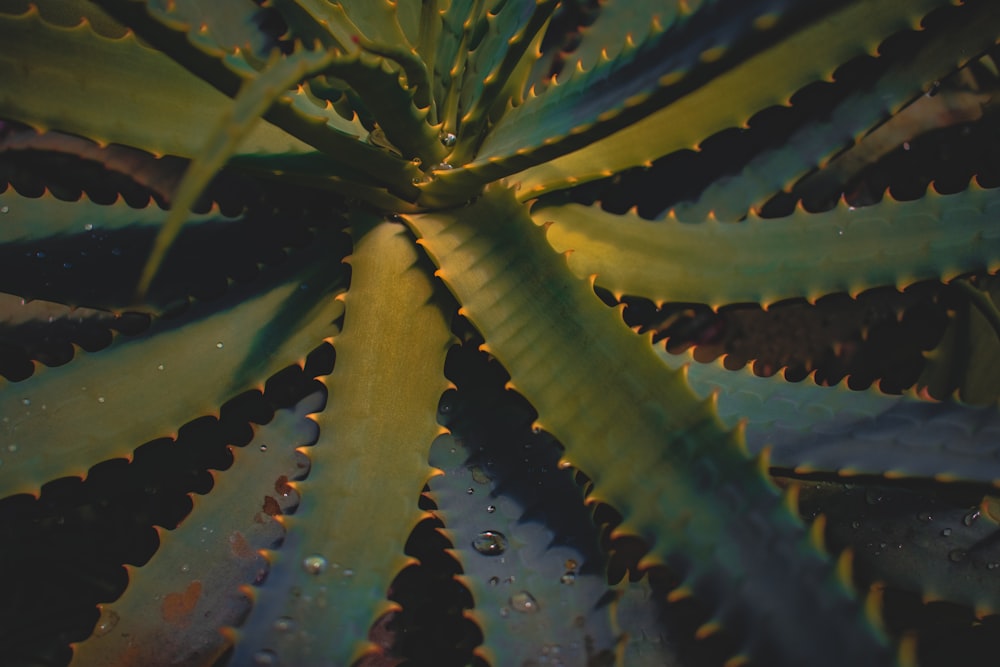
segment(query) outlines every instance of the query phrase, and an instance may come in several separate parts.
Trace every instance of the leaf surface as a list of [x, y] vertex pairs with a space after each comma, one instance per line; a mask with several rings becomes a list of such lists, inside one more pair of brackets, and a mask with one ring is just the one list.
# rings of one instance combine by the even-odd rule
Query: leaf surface
[[[319, 265], [304, 270], [280, 272], [270, 281], [234, 290], [227, 298], [192, 306], [181, 320], [160, 319], [143, 335], [119, 340], [97, 353], [78, 352], [72, 362], [60, 367], [38, 369], [29, 379], [13, 384], [0, 379], [0, 444], [5, 453], [0, 471], [0, 496], [36, 492], [43, 483], [61, 476], [84, 476], [91, 465], [110, 458], [129, 457], [133, 449], [146, 441], [172, 433], [181, 424], [197, 416], [214, 413], [219, 406], [243, 390], [258, 386], [280, 369], [301, 359], [323, 339], [338, 331], [334, 322], [343, 312], [342, 304], [330, 294], [343, 279], [338, 257], [332, 256], [333, 243], [323, 250], [313, 250]], [[59, 449], [48, 446], [52, 442], [64, 443]]]
[[[831, 664], [884, 664], [888, 656], [878, 637], [858, 616], [856, 604], [835, 579], [825, 558], [807, 542], [800, 523], [788, 513], [774, 489], [718, 421], [712, 409], [695, 398], [680, 375], [665, 368], [647, 341], [633, 334], [613, 311], [603, 306], [586, 283], [574, 277], [543, 240], [542, 233], [506, 190], [492, 189], [465, 210], [407, 216], [408, 221], [440, 269], [439, 274], [463, 304], [463, 311], [483, 334], [489, 351], [510, 371], [514, 387], [538, 408], [541, 424], [566, 446], [566, 459], [594, 480], [594, 497], [614, 505], [625, 518], [618, 532], [639, 534], [653, 546], [648, 561], [670, 563], [746, 643], [749, 653], [792, 664], [824, 655]], [[794, 623], [795, 636], [783, 631]]]
[[653, 300], [706, 303], [715, 307], [729, 303], [754, 302], [767, 304], [793, 297], [804, 297], [812, 301], [828, 293], [845, 292], [855, 295], [875, 285], [893, 285], [902, 288], [920, 279], [949, 279], [963, 272], [1000, 267], [1000, 232], [992, 222], [1000, 206], [1000, 189], [985, 190], [973, 184], [967, 190], [951, 195], [939, 195], [930, 190], [921, 200], [898, 202], [887, 196], [876, 205], [856, 208], [842, 202], [829, 212], [809, 213], [799, 207], [787, 218], [765, 219], [753, 214], [744, 222], [681, 223], [672, 218], [654, 222], [641, 219], [634, 211], [621, 216], [576, 204], [534, 210], [533, 217], [540, 223], [554, 222], [548, 229], [548, 239], [557, 252], [572, 250], [568, 263], [578, 276], [597, 275], [597, 283], [617, 294], [644, 296]]
[[[440, 429], [434, 421], [438, 399], [446, 386], [442, 373], [445, 354], [452, 339], [446, 319], [433, 297], [435, 289], [404, 226], [358, 217], [354, 222], [355, 250], [351, 260], [353, 271], [351, 290], [347, 295], [344, 333], [334, 341], [338, 359], [329, 383], [330, 406], [317, 416], [321, 438], [307, 451], [312, 464], [308, 478], [296, 486], [303, 497], [299, 509], [285, 520], [286, 536], [279, 550], [267, 553], [271, 568], [265, 582], [255, 591], [253, 612], [242, 626], [233, 664], [250, 664], [259, 651], [273, 651], [279, 660], [291, 664], [347, 664], [374, 648], [366, 639], [372, 622], [393, 607], [386, 598], [389, 582], [409, 561], [402, 549], [411, 530], [423, 516], [416, 503], [422, 488], [433, 472], [426, 459], [431, 442]], [[291, 636], [274, 629], [279, 618], [289, 618], [299, 630]], [[391, 530], [380, 530], [372, 524], [373, 517]]]
[[[293, 508], [298, 499], [291, 482], [303, 474], [303, 456], [296, 449], [310, 444], [316, 439], [316, 424], [305, 416], [322, 408], [323, 394], [315, 394], [301, 401], [293, 410], [279, 410], [270, 424], [258, 428], [251, 444], [233, 450], [234, 462], [228, 471], [214, 473], [215, 483], [209, 495], [195, 497], [193, 511], [174, 531], [159, 530], [160, 546], [150, 561], [140, 568], [129, 568], [130, 582], [124, 594], [113, 603], [100, 605], [101, 614], [92, 637], [74, 648], [73, 664], [100, 667], [127, 664], [207, 664], [219, 658], [231, 640], [219, 631], [242, 620], [251, 605], [242, 588], [250, 586], [266, 572], [266, 562], [259, 552], [272, 547], [284, 532], [277, 517]], [[150, 600], [160, 601], [151, 610]], [[284, 631], [295, 632], [290, 625]]]

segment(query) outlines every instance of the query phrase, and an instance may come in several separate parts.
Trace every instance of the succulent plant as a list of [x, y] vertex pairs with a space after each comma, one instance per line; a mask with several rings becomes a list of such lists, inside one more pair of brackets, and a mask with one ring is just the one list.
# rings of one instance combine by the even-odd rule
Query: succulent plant
[[677, 0], [37, 0], [0, 3], [0, 498], [5, 664], [141, 665], [450, 665], [822, 665], [955, 664], [939, 639], [958, 630], [966, 659], [999, 643], [999, 384], [1000, 171], [995, 157], [1000, 7], [989, 0]]

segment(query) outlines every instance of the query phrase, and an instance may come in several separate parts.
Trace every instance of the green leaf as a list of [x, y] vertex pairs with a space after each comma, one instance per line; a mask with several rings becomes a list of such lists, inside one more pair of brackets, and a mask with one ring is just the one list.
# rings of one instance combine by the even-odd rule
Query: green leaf
[[791, 470], [798, 474], [829, 473], [848, 475], [881, 475], [891, 479], [918, 478], [988, 484], [1000, 484], [1000, 448], [997, 437], [1000, 432], [1000, 413], [995, 406], [973, 407], [952, 401], [940, 402], [923, 400], [912, 394], [886, 395], [874, 388], [854, 392], [843, 384], [832, 387], [817, 386], [811, 378], [792, 383], [779, 376], [757, 377], [748, 369], [730, 372], [719, 363], [691, 363], [690, 357], [671, 355], [658, 345], [659, 356], [675, 369], [685, 362], [686, 378], [697, 396], [715, 401], [721, 422], [732, 429], [743, 423], [747, 449], [755, 454], [769, 447], [772, 466]]
[[[622, 88], [616, 81], [631, 79], [620, 69], [622, 63], [645, 64], [660, 49], [672, 56], [673, 32], [660, 33], [646, 40], [657, 46], [650, 52], [641, 46], [627, 54], [590, 71], [573, 75], [563, 83], [548, 89], [503, 118], [463, 177], [490, 180], [519, 171], [510, 181], [520, 184], [522, 200], [569, 185], [607, 176], [622, 169], [643, 165], [677, 150], [696, 147], [704, 139], [726, 128], [743, 126], [752, 115], [767, 106], [782, 103], [804, 84], [829, 76], [837, 66], [875, 46], [894, 31], [910, 27], [941, 2], [934, 0], [876, 2], [860, 0], [777, 39], [765, 32], [757, 36], [755, 52], [733, 62], [730, 68], [720, 73], [712, 64], [694, 66], [702, 53], [716, 54], [711, 48], [735, 44], [730, 37], [709, 45], [700, 36], [687, 51], [687, 60], [678, 62], [672, 57], [657, 62], [635, 90]], [[777, 5], [761, 4], [758, 16], [772, 16]], [[740, 18], [752, 15], [752, 8], [740, 6]], [[704, 81], [699, 74], [707, 68], [713, 77]], [[735, 19], [719, 19], [723, 26], [733, 26]], [[775, 30], [782, 33], [780, 20]]]
[[[854, 140], [889, 114], [907, 115], [912, 108], [921, 104], [921, 100], [900, 110], [904, 103], [910, 102], [975, 54], [993, 45], [1000, 30], [1000, 14], [986, 4], [967, 3], [953, 9], [949, 22], [935, 24], [926, 31], [932, 33], [915, 55], [898, 59], [875, 82], [854, 91], [830, 110], [798, 130], [779, 145], [763, 151], [748, 162], [738, 174], [724, 177], [710, 185], [695, 201], [679, 204], [674, 210], [679, 220], [702, 221], [711, 213], [719, 220], [735, 220], [744, 216], [750, 208], [759, 208], [769, 198], [840, 149], [839, 141]], [[847, 181], [846, 174], [821, 179], [835, 188], [842, 188]], [[836, 198], [840, 191], [827, 193]]]
[[931, 190], [920, 200], [897, 202], [888, 197], [876, 205], [855, 208], [841, 201], [833, 210], [811, 214], [800, 208], [788, 217], [768, 220], [752, 214], [743, 222], [681, 223], [672, 218], [651, 223], [632, 212], [621, 216], [602, 211], [598, 206], [567, 205], [533, 210], [537, 223], [554, 223], [548, 227], [548, 240], [559, 253], [571, 250], [569, 265], [578, 276], [597, 275], [597, 283], [617, 294], [644, 296], [657, 301], [697, 302], [717, 306], [741, 302], [770, 303], [799, 296], [813, 301], [828, 293], [847, 292], [854, 295], [877, 285], [894, 285], [900, 289], [920, 279], [948, 279], [964, 272], [1000, 267], [1000, 233], [992, 223], [1000, 204], [1000, 189], [983, 189], [972, 183], [966, 191], [942, 196]]
[[258, 386], [278, 370], [301, 359], [302, 355], [338, 330], [333, 322], [342, 314], [342, 305], [330, 294], [343, 279], [334, 245], [327, 240], [326, 247], [302, 251], [302, 257], [314, 257], [321, 263], [298, 271], [282, 270], [271, 280], [233, 289], [225, 299], [192, 305], [180, 319], [158, 319], [146, 333], [132, 338], [122, 338], [98, 353], [77, 352], [73, 361], [61, 367], [39, 368], [29, 379], [14, 384], [0, 379], [0, 410], [5, 418], [0, 429], [0, 448], [4, 453], [0, 474], [0, 496], [36, 492], [43, 483], [61, 476], [85, 476], [89, 466], [104, 460], [130, 456], [133, 449], [151, 439], [167, 435], [194, 416], [214, 413], [220, 405], [245, 389]]
[[[21, 121], [42, 129], [56, 129], [88, 137], [100, 143], [122, 143], [157, 154], [194, 155], [206, 141], [208, 130], [231, 104], [229, 98], [195, 77], [161, 53], [141, 44], [132, 33], [113, 39], [97, 33], [86, 23], [71, 28], [47, 24], [34, 9], [23, 15], [0, 14], [0, 40], [6, 47], [0, 57], [0, 77], [5, 82], [0, 92], [0, 116]], [[280, 153], [310, 151], [309, 147], [273, 126], [261, 124], [241, 147], [241, 152]], [[108, 114], [106, 99], [115, 99], [115, 114]], [[39, 78], [47, 81], [45, 86], [37, 85]]]
[[718, 420], [710, 406], [697, 400], [679, 373], [667, 370], [647, 342], [631, 332], [616, 313], [602, 305], [588, 284], [573, 276], [507, 190], [491, 189], [474, 204], [461, 210], [406, 216], [440, 269], [438, 274], [463, 304], [463, 311], [486, 339], [486, 347], [510, 371], [513, 386], [539, 410], [540, 424], [566, 445], [566, 459], [594, 480], [593, 497], [613, 505], [625, 517], [618, 533], [641, 535], [652, 547], [646, 563], [665, 562], [685, 577], [688, 586], [714, 609], [718, 620], [738, 632], [751, 655], [796, 665], [819, 653], [830, 657], [831, 664], [885, 664], [888, 656], [877, 633], [860, 619], [855, 601], [834, 578], [830, 564], [809, 542], [798, 520], [788, 512], [777, 493]]
[[965, 402], [978, 405], [996, 405], [1000, 397], [1000, 336], [995, 326], [995, 304], [1000, 294], [1000, 283], [994, 278], [989, 278], [979, 288], [968, 284], [966, 289], [978, 293], [988, 304], [978, 308], [974, 297], [958, 307], [938, 346], [927, 355], [927, 364], [916, 385], [937, 399], [945, 399], [954, 396]]
[[[233, 638], [219, 631], [240, 622], [252, 603], [243, 590], [262, 576], [268, 566], [259, 551], [272, 547], [283, 535], [279, 515], [293, 510], [298, 498], [292, 481], [303, 475], [303, 455], [296, 449], [310, 444], [316, 439], [316, 424], [305, 416], [322, 408], [323, 394], [315, 394], [301, 401], [293, 410], [279, 410], [269, 424], [258, 429], [250, 445], [233, 450], [234, 462], [227, 472], [215, 473], [215, 483], [209, 495], [194, 498], [192, 513], [173, 531], [159, 530], [160, 546], [151, 560], [140, 568], [128, 567], [130, 583], [124, 594], [113, 603], [100, 605], [101, 614], [91, 638], [74, 647], [73, 665], [106, 666], [125, 664], [206, 664], [219, 658]], [[159, 601], [151, 609], [150, 600]]]
[[857, 569], [867, 572], [883, 586], [919, 595], [925, 602], [946, 601], [970, 607], [978, 618], [1000, 613], [1000, 592], [996, 584], [996, 571], [1000, 564], [1000, 546], [996, 539], [997, 531], [996, 498], [987, 497], [978, 507], [957, 502], [944, 493], [926, 496], [905, 488], [891, 487], [869, 487], [824, 483], [811, 483], [802, 487], [801, 502], [805, 513], [822, 512], [826, 525], [827, 540], [852, 549]]
[[[330, 406], [319, 415], [320, 439], [307, 453], [312, 462], [309, 477], [297, 486], [303, 497], [298, 511], [284, 521], [287, 533], [279, 551], [269, 552], [270, 573], [255, 595], [255, 607], [241, 629], [233, 664], [250, 664], [257, 653], [266, 649], [288, 664], [346, 664], [373, 648], [366, 640], [370, 624], [393, 607], [385, 598], [391, 578], [409, 562], [402, 549], [411, 529], [424, 516], [416, 504], [422, 488], [433, 472], [426, 462], [430, 444], [440, 429], [434, 421], [438, 399], [446, 386], [441, 370], [451, 337], [446, 319], [434, 298], [434, 288], [404, 227], [358, 216], [354, 221], [355, 252], [352, 256], [353, 280], [346, 297], [345, 332], [334, 341], [337, 352], [336, 368], [329, 381]], [[274, 629], [278, 618], [289, 618], [299, 630], [291, 635]], [[373, 517], [391, 530], [381, 530], [372, 524]], [[406, 333], [401, 336], [378, 335], [374, 332]]]

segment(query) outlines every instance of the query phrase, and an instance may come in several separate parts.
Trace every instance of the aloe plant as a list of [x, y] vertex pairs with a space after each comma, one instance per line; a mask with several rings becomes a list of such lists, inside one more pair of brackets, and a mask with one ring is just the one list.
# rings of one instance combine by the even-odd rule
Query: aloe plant
[[[413, 663], [877, 665], [935, 663], [934, 641], [879, 611], [884, 595], [952, 601], [985, 629], [1000, 603], [996, 535], [998, 315], [991, 273], [1000, 266], [999, 197], [990, 173], [921, 182], [912, 197], [879, 190], [895, 159], [915, 145], [944, 146], [955, 129], [992, 136], [1000, 10], [991, 2], [730, 0], [662, 2], [643, 0], [219, 0], [0, 1], [0, 141], [6, 185], [0, 196], [0, 336], [7, 348], [0, 391], [0, 489], [6, 526], [106, 480], [214, 450], [173, 494], [184, 502], [168, 516], [141, 509], [130, 532], [151, 543], [145, 557], [125, 557], [82, 604], [85, 630], [4, 639], [12, 664], [138, 664], [328, 665]], [[439, 595], [457, 601], [436, 623], [463, 621], [464, 636], [422, 654], [411, 644], [436, 632], [416, 616]], [[24, 591], [15, 568], [42, 520], [25, 529], [5, 528], [6, 587]], [[846, 345], [917, 361], [899, 372], [844, 362]], [[773, 334], [780, 317], [827, 323], [817, 352], [793, 329]], [[877, 349], [863, 316], [886, 311], [898, 337]], [[80, 516], [112, 511], [108, 498], [52, 512]], [[425, 594], [411, 574], [442, 560]], [[5, 628], [31, 617], [12, 594]]]

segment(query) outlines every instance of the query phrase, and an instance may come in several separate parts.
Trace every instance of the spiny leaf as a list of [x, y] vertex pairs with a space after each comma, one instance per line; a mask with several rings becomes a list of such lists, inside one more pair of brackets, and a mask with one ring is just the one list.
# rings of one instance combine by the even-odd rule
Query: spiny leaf
[[[285, 520], [286, 536], [279, 551], [269, 552], [270, 570], [266, 582], [256, 591], [254, 609], [241, 630], [233, 664], [250, 664], [258, 651], [269, 650], [288, 664], [346, 664], [373, 648], [365, 640], [369, 626], [392, 606], [385, 598], [389, 581], [408, 562], [402, 548], [411, 529], [422, 517], [416, 501], [431, 472], [426, 454], [439, 428], [433, 420], [438, 399], [446, 384], [440, 372], [451, 336], [442, 313], [434, 299], [434, 285], [420, 265], [416, 251], [404, 227], [359, 216], [355, 219], [352, 287], [346, 298], [345, 333], [336, 339], [337, 365], [329, 382], [330, 406], [317, 417], [321, 439], [307, 452], [311, 460], [310, 476], [298, 486], [303, 500], [297, 512]], [[278, 618], [290, 618], [299, 630], [292, 635], [274, 630]], [[375, 331], [407, 332], [401, 337], [372, 336]], [[393, 528], [385, 532], [372, 526], [372, 516]]]
[[[522, 199], [605, 176], [626, 168], [639, 166], [677, 150], [696, 147], [702, 140], [725, 128], [742, 126], [755, 111], [782, 102], [808, 82], [828, 76], [840, 64], [873, 48], [893, 31], [908, 28], [941, 2], [934, 0], [901, 3], [894, 1], [876, 5], [862, 0], [804, 26], [780, 41], [766, 32], [758, 36], [758, 50], [723, 72], [714, 71], [712, 63], [687, 70], [707, 51], [700, 47], [729, 46], [732, 38], [711, 45], [695, 39], [686, 57], [693, 62], [674, 65], [674, 57], [657, 63], [644, 78], [647, 87], [625, 106], [614, 73], [620, 68], [621, 57], [551, 88], [503, 117], [465, 178], [481, 171], [480, 179], [489, 180], [523, 169], [512, 181], [520, 184]], [[673, 30], [648, 38], [672, 53]], [[634, 64], [646, 61], [656, 49], [640, 47], [628, 54]], [[591, 85], [595, 76], [612, 98], [599, 103]], [[770, 16], [778, 5], [765, 2], [754, 16]], [[687, 80], [702, 71], [703, 66], [714, 74], [709, 81]], [[717, 19], [730, 28], [739, 25], [734, 18]], [[755, 13], [741, 5], [738, 16], [745, 18]], [[675, 73], [683, 76], [675, 84]]]
[[[320, 263], [298, 271], [283, 269], [270, 281], [234, 289], [227, 298], [192, 306], [180, 320], [158, 320], [144, 335], [117, 341], [110, 347], [94, 354], [78, 351], [72, 362], [56, 368], [40, 368], [28, 379], [13, 385], [0, 379], [0, 410], [6, 418], [0, 430], [0, 442], [5, 453], [0, 470], [0, 496], [36, 491], [43, 482], [62, 476], [85, 476], [89, 466], [106, 459], [129, 456], [133, 448], [151, 439], [169, 434], [193, 415], [208, 414], [241, 391], [259, 385], [274, 372], [296, 361], [326, 337], [338, 331], [333, 323], [344, 309], [330, 294], [343, 279], [332, 242], [324, 247], [302, 252]], [[47, 446], [54, 440], [65, 444], [57, 449]], [[167, 403], [157, 398], [166, 395], [173, 397]]]
[[[411, 163], [358, 140], [363, 128], [354, 118], [345, 119], [331, 106], [309, 105], [307, 96], [288, 93], [279, 98], [263, 117], [308, 145], [313, 149], [352, 164], [354, 169], [380, 183], [388, 183], [391, 190], [409, 201], [417, 196], [412, 180], [420, 176], [419, 170]], [[239, 52], [232, 53], [205, 42], [192, 35], [188, 24], [178, 20], [165, 21], [155, 12], [150, 13], [135, 0], [97, 0], [109, 13], [130, 25], [140, 36], [228, 96], [235, 97], [245, 83], [257, 77], [258, 68]], [[268, 152], [286, 153], [290, 150]]]
[[[533, 217], [540, 223], [554, 222], [548, 228], [549, 242], [560, 252], [572, 250], [568, 263], [579, 276], [597, 275], [597, 283], [617, 294], [641, 295], [655, 300], [706, 303], [715, 307], [729, 303], [756, 302], [767, 304], [791, 297], [819, 298], [825, 294], [844, 291], [854, 295], [877, 285], [894, 285], [900, 289], [920, 279], [948, 279], [963, 272], [1000, 267], [1000, 233], [992, 223], [1000, 202], [1000, 189], [985, 190], [973, 183], [963, 192], [943, 196], [929, 190], [922, 200], [897, 202], [887, 195], [880, 204], [855, 208], [843, 202], [829, 212], [809, 213], [800, 208], [786, 218], [765, 219], [753, 214], [744, 222], [679, 223], [674, 219], [650, 223], [632, 212], [621, 216], [575, 204], [534, 210]], [[728, 261], [719, 262], [720, 252]]]
[[[156, 154], [194, 155], [205, 142], [208, 130], [232, 101], [160, 53], [143, 45], [130, 33], [113, 39], [95, 32], [86, 22], [72, 28], [46, 24], [35, 9], [23, 15], [0, 14], [0, 41], [7, 45], [0, 60], [0, 77], [4, 82], [0, 97], [6, 116], [43, 128], [57, 129], [82, 135], [102, 143], [119, 143], [140, 148]], [[241, 146], [247, 152], [284, 153], [311, 149], [273, 126], [262, 124]], [[116, 113], [108, 114], [105, 99], [116, 98]], [[142, 120], [152, 115], [158, 119], [154, 126]], [[43, 86], [37, 85], [39, 75], [48, 82]]]
[[828, 541], [852, 550], [857, 569], [862, 569], [882, 585], [920, 595], [926, 602], [943, 600], [971, 607], [979, 617], [1000, 612], [1000, 588], [995, 580], [1000, 565], [1000, 543], [996, 538], [1000, 529], [995, 512], [997, 498], [987, 496], [979, 506], [964, 506], [948, 499], [946, 495], [926, 497], [904, 488], [859, 486], [823, 483], [803, 485], [800, 503], [806, 513], [821, 512], [826, 519]]
[[[316, 439], [316, 424], [305, 416], [322, 408], [323, 394], [313, 394], [290, 410], [280, 410], [268, 425], [258, 429], [251, 444], [233, 451], [235, 461], [228, 471], [215, 474], [215, 483], [209, 495], [195, 498], [192, 514], [173, 531], [159, 531], [160, 545], [150, 562], [140, 568], [129, 568], [130, 585], [116, 602], [101, 605], [101, 614], [92, 637], [74, 648], [73, 664], [95, 667], [128, 664], [207, 664], [220, 657], [231, 640], [219, 631], [242, 620], [251, 603], [243, 591], [266, 573], [266, 563], [259, 553], [281, 539], [283, 531], [278, 516], [294, 509], [298, 499], [293, 482], [303, 474], [304, 456], [295, 449], [311, 444]], [[150, 600], [159, 600], [157, 613], [150, 613]]]
[[584, 551], [568, 545], [554, 545], [554, 534], [542, 524], [523, 517], [526, 507], [497, 483], [485, 477], [491, 472], [469, 462], [470, 453], [476, 449], [475, 438], [462, 445], [450, 436], [441, 436], [432, 445], [430, 463], [445, 473], [430, 480], [431, 492], [463, 568], [463, 581], [473, 594], [475, 606], [472, 616], [483, 630], [485, 641], [481, 651], [493, 665], [519, 664], [542, 659], [554, 645], [561, 647], [560, 658], [568, 664], [583, 664], [614, 655], [618, 640], [611, 626], [611, 608], [598, 604], [608, 589], [601, 562], [587, 562]]
[[[923, 389], [936, 398], [944, 399], [956, 393], [958, 398], [969, 403], [981, 405], [995, 405], [1000, 397], [1000, 374], [1000, 338], [991, 317], [984, 313], [984, 309], [989, 313], [989, 305], [978, 309], [970, 299], [953, 316], [944, 336], [936, 348], [928, 354], [927, 364], [917, 383], [917, 387]], [[994, 278], [988, 278], [981, 287], [968, 286], [991, 304], [995, 304], [1000, 292], [1000, 283]]]
[[137, 288], [139, 295], [145, 295], [168, 250], [179, 233], [192, 206], [213, 177], [236, 151], [241, 142], [249, 135], [257, 121], [290, 87], [328, 67], [335, 57], [331, 54], [300, 51], [287, 58], [273, 56], [266, 70], [246, 84], [234, 100], [233, 105], [216, 122], [205, 143], [187, 169], [174, 195], [172, 207], [157, 236]]
[[[748, 370], [728, 371], [718, 363], [685, 365], [687, 380], [698, 397], [713, 397], [723, 423], [732, 428], [744, 422], [747, 449], [756, 454], [769, 447], [771, 465], [801, 473], [823, 472], [850, 475], [881, 475], [891, 478], [927, 478], [988, 484], [1000, 484], [1000, 411], [994, 406], [976, 408], [951, 401], [941, 403], [922, 400], [911, 394], [896, 396], [882, 394], [876, 388], [854, 392], [842, 384], [835, 387], [819, 387], [809, 378], [793, 384], [778, 376], [758, 377]], [[660, 357], [676, 368], [689, 357], [669, 355], [659, 346]]]
[[[439, 273], [487, 341], [488, 348], [510, 372], [515, 387], [538, 408], [541, 423], [566, 445], [566, 458], [594, 480], [594, 496], [613, 505], [624, 516], [621, 533], [637, 533], [653, 545], [649, 561], [668, 563], [686, 576], [692, 589], [716, 608], [719, 618], [740, 634], [752, 653], [772, 661], [795, 664], [821, 656], [831, 665], [887, 663], [881, 639], [859, 619], [855, 602], [837, 583], [826, 560], [811, 547], [797, 520], [787, 513], [777, 494], [718, 421], [711, 407], [699, 403], [678, 374], [667, 370], [646, 341], [629, 331], [614, 312], [604, 307], [586, 284], [552, 259], [552, 251], [508, 191], [492, 189], [465, 210], [407, 216], [408, 222], [420, 233], [420, 241], [441, 268]], [[794, 636], [783, 631], [795, 624]], [[647, 488], [639, 480], [655, 480]]]
[[[871, 85], [863, 87], [849, 95], [832, 109], [797, 131], [780, 145], [764, 151], [752, 159], [738, 174], [720, 179], [707, 188], [696, 201], [681, 204], [674, 208], [677, 218], [686, 221], [702, 221], [712, 212], [718, 220], [739, 219], [752, 207], [757, 208], [775, 193], [831, 155], [843, 140], [855, 140], [889, 113], [896, 113], [902, 105], [950, 73], [955, 66], [995, 43], [1000, 25], [1000, 14], [986, 3], [967, 3], [953, 9], [947, 23], [931, 26], [929, 39], [914, 56], [898, 59]], [[842, 187], [846, 180], [845, 175], [837, 175], [835, 187]], [[908, 108], [900, 113], [907, 114]]]

